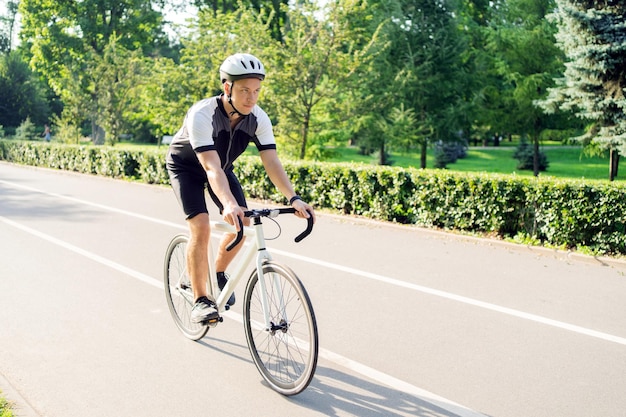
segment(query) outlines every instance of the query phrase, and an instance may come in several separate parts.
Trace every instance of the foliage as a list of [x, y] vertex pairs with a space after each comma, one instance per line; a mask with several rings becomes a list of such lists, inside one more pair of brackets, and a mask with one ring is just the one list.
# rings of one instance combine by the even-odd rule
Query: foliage
[[396, 22], [399, 43], [392, 57], [400, 63], [400, 70], [395, 79], [403, 86], [398, 98], [413, 109], [418, 119], [419, 143], [422, 150], [422, 161], [424, 161], [428, 142], [433, 143], [440, 141], [455, 141], [462, 125], [461, 120], [464, 109], [459, 105], [465, 80], [465, 73], [461, 59], [467, 45], [455, 17], [456, 2], [448, 0], [424, 0], [418, 1], [401, 1], [402, 14]]
[[[22, 17], [20, 37], [29, 56], [31, 66], [46, 78], [52, 88], [63, 99], [69, 117], [75, 117], [79, 126], [84, 119], [92, 121], [92, 133], [94, 140], [98, 140], [99, 127], [97, 123], [103, 119], [110, 120], [108, 116], [102, 116], [103, 111], [99, 107], [104, 99], [100, 98], [100, 89], [97, 66], [102, 62], [104, 51], [113, 39], [123, 48], [130, 51], [139, 50], [146, 56], [154, 53], [167, 42], [161, 26], [162, 15], [153, 8], [153, 2], [149, 0], [127, 0], [120, 2], [111, 2], [103, 0], [87, 0], [78, 2], [43, 0], [20, 0], [19, 9]], [[110, 108], [103, 113], [110, 112]]]
[[[225, 56], [235, 52], [250, 52], [260, 57], [268, 69], [260, 104], [272, 118], [280, 148], [299, 158], [324, 159], [337, 147], [348, 143], [358, 145], [388, 165], [390, 152], [420, 150], [423, 169], [429, 144], [504, 134], [529, 137], [535, 146], [548, 135], [577, 128], [564, 104], [556, 114], [545, 115], [536, 106], [556, 80], [563, 77], [565, 52], [555, 46], [554, 35], [560, 36], [560, 44], [582, 45], [582, 55], [568, 63], [567, 71], [585, 74], [579, 64], [594, 63], [589, 69], [596, 74], [607, 68], [601, 87], [614, 95], [602, 104], [623, 111], [622, 67], [624, 22], [601, 4], [590, 14], [579, 12], [593, 2], [554, 0], [355, 0], [304, 1], [194, 0], [201, 11], [185, 30], [180, 45], [167, 43], [161, 9], [183, 4], [181, 0], [68, 1], [22, 0], [19, 7], [22, 17], [20, 57], [22, 67], [27, 61], [35, 71], [28, 83], [20, 83], [18, 70], [5, 81], [6, 92], [17, 86], [34, 85], [37, 76], [52, 87], [63, 105], [62, 123], [75, 133], [88, 126], [96, 143], [106, 134], [110, 144], [123, 132], [145, 142], [177, 131], [192, 102], [221, 92], [217, 69]], [[38, 126], [49, 118], [33, 104], [20, 95], [0, 105], [29, 110], [11, 123], [0, 121], [11, 130], [28, 115]], [[544, 14], [565, 3], [577, 6], [559, 7], [558, 13], [572, 17], [548, 21]], [[606, 130], [606, 138], [620, 141], [620, 132]], [[605, 125], [597, 120], [588, 132], [601, 132]], [[580, 42], [568, 39], [579, 34], [591, 34]], [[571, 32], [561, 24], [572, 21]], [[0, 108], [0, 119], [8, 113]], [[12, 16], [0, 16], [8, 22]]]
[[435, 168], [446, 168], [448, 164], [455, 163], [458, 159], [466, 157], [467, 151], [467, 143], [464, 141], [458, 140], [460, 141], [438, 141], [434, 146]]
[[28, 116], [20, 125], [16, 130], [15, 138], [19, 140], [36, 140], [40, 137], [40, 133], [35, 125], [31, 121]]
[[[361, 215], [381, 220], [486, 234], [568, 248], [585, 248], [590, 252], [602, 254], [626, 254], [626, 187], [611, 183], [589, 184], [578, 181], [553, 180], [488, 174], [463, 173], [342, 164], [325, 164], [299, 161], [284, 163], [285, 168], [300, 195], [315, 206], [353, 215]], [[168, 184], [169, 180], [165, 168], [165, 151], [132, 151], [108, 147], [74, 146], [0, 140], [0, 159], [14, 162], [122, 178], [134, 178], [151, 184]], [[266, 199], [285, 204], [285, 199], [271, 183], [258, 157], [241, 157], [235, 168], [246, 193], [251, 198]]]
[[79, 144], [82, 138], [81, 129], [76, 125], [75, 120], [69, 117], [67, 112], [63, 112], [62, 116], [53, 116], [52, 123], [56, 128], [54, 139], [55, 141], [68, 144]]
[[301, 159], [307, 156], [311, 132], [318, 131], [323, 127], [316, 111], [320, 106], [324, 108], [326, 113], [334, 113], [341, 101], [339, 95], [344, 85], [360, 66], [365, 66], [372, 59], [373, 53], [372, 47], [378, 39], [376, 32], [366, 34], [352, 26], [354, 19], [361, 19], [361, 14], [366, 13], [366, 3], [355, 0], [345, 0], [334, 2], [328, 2], [322, 10], [316, 2], [308, 1], [300, 2], [298, 7], [292, 7], [288, 11], [289, 30], [283, 33], [282, 43], [273, 43], [271, 75], [272, 79], [279, 80], [270, 84], [267, 98], [278, 119], [276, 130], [281, 142], [293, 156]]
[[118, 141], [121, 134], [127, 132], [130, 125], [130, 120], [136, 112], [137, 107], [133, 93], [141, 84], [143, 77], [143, 60], [137, 51], [131, 52], [119, 45], [117, 38], [112, 37], [101, 55], [95, 57], [94, 74], [95, 83], [94, 88], [94, 94], [97, 98], [98, 112], [97, 110], [96, 122], [105, 129], [107, 143], [113, 145]]
[[65, 170], [88, 174], [101, 175], [116, 178], [135, 178], [147, 183], [169, 183], [164, 163], [165, 151], [134, 151], [122, 149], [117, 150], [112, 147], [76, 145], [67, 145], [55, 143], [46, 144], [17, 141], [0, 141], [0, 159], [18, 163]]
[[14, 51], [0, 56], [0, 95], [2, 99], [0, 103], [0, 125], [16, 127], [28, 117], [35, 123], [43, 126], [49, 115], [49, 107], [45, 95], [45, 88], [36, 76], [28, 67], [18, 52]]
[[8, 0], [2, 3], [5, 4], [7, 15], [5, 16], [0, 15], [0, 53], [4, 54], [9, 53], [13, 50], [14, 31], [17, 27], [17, 14], [19, 1]]
[[[626, 26], [624, 22], [626, 7], [625, 2], [593, 2], [577, 0], [557, 0], [558, 9], [552, 16], [559, 28], [556, 36], [557, 44], [567, 56], [566, 68], [563, 76], [557, 79], [557, 86], [550, 90], [550, 95], [541, 105], [548, 111], [559, 109], [574, 110], [581, 119], [592, 122], [588, 131], [579, 139], [585, 142], [592, 141], [605, 150], [615, 150], [622, 154], [626, 154], [626, 79], [625, 75], [626, 59]], [[617, 169], [616, 161], [612, 160], [611, 164]], [[616, 174], [612, 168], [610, 178]]]
[[[533, 147], [524, 137], [517, 147], [513, 157], [519, 161], [516, 169], [525, 170], [535, 170], [535, 165], [534, 161], [536, 155]], [[537, 152], [538, 162], [537, 169], [540, 171], [546, 171], [549, 165], [547, 157], [544, 152]]]
[[[498, 16], [503, 22], [490, 30], [488, 48], [494, 55], [496, 72], [502, 81], [502, 88], [496, 92], [495, 113], [499, 115], [499, 120], [494, 127], [500, 132], [515, 132], [523, 136], [529, 136], [533, 146], [528, 149], [532, 152], [538, 151], [541, 132], [545, 129], [551, 127], [553, 116], [544, 114], [543, 110], [536, 105], [536, 101], [544, 97], [548, 88], [553, 85], [553, 78], [562, 71], [562, 55], [554, 43], [555, 26], [546, 20], [545, 15], [554, 8], [554, 1], [536, 0], [508, 0], [501, 8]], [[531, 166], [536, 176], [541, 170], [541, 166]], [[537, 153], [530, 161], [539, 161], [542, 157]]]
[[246, 8], [253, 8], [256, 12], [264, 15], [264, 21], [270, 31], [273, 38], [278, 41], [282, 41], [283, 29], [288, 21], [286, 11], [289, 1], [287, 0], [253, 0], [249, 1], [239, 0], [194, 0], [194, 4], [202, 10], [209, 10], [216, 14], [220, 12], [225, 14], [235, 12], [239, 7], [243, 6]]
[[[222, 88], [219, 76], [219, 68], [226, 56], [239, 52], [249, 52], [260, 58], [266, 67], [273, 69], [266, 48], [272, 41], [262, 17], [258, 15], [251, 9], [241, 9], [229, 14], [204, 10], [199, 12], [198, 19], [193, 24], [192, 30], [193, 36], [181, 40], [183, 45], [179, 64], [168, 58], [158, 58], [145, 63], [146, 74], [144, 82], [136, 97], [139, 108], [136, 115], [138, 119], [149, 120], [154, 127], [156, 136], [160, 137], [166, 134], [174, 134], [180, 128], [187, 110], [194, 102], [220, 93]], [[268, 88], [267, 84], [271, 84], [274, 77], [271, 69], [270, 74], [264, 83], [264, 88]], [[229, 27], [229, 32], [214, 29]]]
[[15, 415], [12, 410], [13, 409], [12, 404], [8, 401], [2, 396], [2, 392], [0, 390], [0, 417], [15, 417]]

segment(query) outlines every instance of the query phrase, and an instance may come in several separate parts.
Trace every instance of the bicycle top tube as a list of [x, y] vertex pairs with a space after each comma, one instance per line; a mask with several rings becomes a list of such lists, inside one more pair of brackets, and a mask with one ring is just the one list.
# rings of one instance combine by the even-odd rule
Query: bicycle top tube
[[[274, 218], [281, 214], [293, 214], [297, 211], [291, 207], [286, 208], [268, 209], [260, 209], [248, 210], [244, 212], [245, 217], [259, 219], [262, 217], [267, 217]], [[312, 232], [313, 224], [313, 216], [311, 215], [307, 220], [307, 226], [305, 230], [297, 236], [294, 239], [297, 244]], [[240, 229], [235, 238], [227, 247], [227, 251], [231, 250], [243, 239], [244, 229], [241, 219], [239, 219]]]

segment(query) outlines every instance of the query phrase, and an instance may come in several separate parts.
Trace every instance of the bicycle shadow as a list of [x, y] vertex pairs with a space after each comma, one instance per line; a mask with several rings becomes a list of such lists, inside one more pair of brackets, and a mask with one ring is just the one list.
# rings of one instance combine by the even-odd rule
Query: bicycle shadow
[[[443, 408], [416, 395], [404, 392], [361, 376], [318, 364], [314, 379], [306, 390], [298, 395], [291, 397], [283, 397], [285, 400], [328, 416], [388, 417], [460, 417], [457, 413]], [[252, 364], [247, 346], [236, 343], [208, 336], [197, 342], [204, 346], [220, 353]], [[260, 382], [267, 386], [265, 380]]]
[[456, 417], [460, 415], [442, 408], [415, 395], [404, 392], [373, 381], [332, 368], [318, 366], [315, 377], [311, 384], [306, 391], [295, 397], [290, 397], [289, 401], [322, 413], [327, 416], [339, 416], [352, 415], [362, 417], [403, 417], [407, 416], [428, 417]]

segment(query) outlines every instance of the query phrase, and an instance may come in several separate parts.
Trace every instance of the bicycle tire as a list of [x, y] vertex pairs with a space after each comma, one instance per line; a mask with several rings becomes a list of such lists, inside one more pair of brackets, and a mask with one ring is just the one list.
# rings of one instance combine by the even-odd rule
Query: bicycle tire
[[169, 244], [166, 252], [164, 266], [164, 286], [166, 299], [170, 312], [175, 323], [184, 336], [192, 340], [198, 340], [205, 336], [209, 329], [208, 325], [193, 323], [190, 318], [194, 300], [190, 282], [187, 272], [186, 249], [188, 241], [188, 236], [181, 234], [174, 237]]
[[[247, 284], [244, 296], [244, 326], [247, 343], [255, 365], [267, 383], [276, 391], [287, 396], [295, 395], [303, 391], [312, 381], [317, 365], [319, 345], [316, 319], [309, 297], [300, 280], [290, 268], [275, 262], [266, 262], [263, 266], [263, 278], [268, 289], [268, 300], [271, 322], [278, 326], [272, 331], [266, 330], [260, 295], [261, 290], [256, 269], [252, 274]], [[284, 301], [284, 310], [286, 314], [281, 314], [281, 297]]]

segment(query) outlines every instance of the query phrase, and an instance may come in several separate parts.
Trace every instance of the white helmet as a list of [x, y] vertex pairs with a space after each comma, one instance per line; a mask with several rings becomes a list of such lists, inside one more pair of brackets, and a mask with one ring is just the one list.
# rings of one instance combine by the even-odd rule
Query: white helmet
[[220, 67], [220, 76], [222, 83], [229, 81], [233, 81], [246, 78], [257, 78], [264, 81], [265, 75], [265, 70], [263, 65], [258, 58], [250, 54], [242, 53], [238, 53], [227, 57]]

